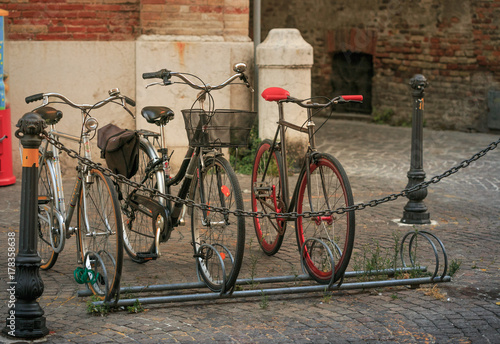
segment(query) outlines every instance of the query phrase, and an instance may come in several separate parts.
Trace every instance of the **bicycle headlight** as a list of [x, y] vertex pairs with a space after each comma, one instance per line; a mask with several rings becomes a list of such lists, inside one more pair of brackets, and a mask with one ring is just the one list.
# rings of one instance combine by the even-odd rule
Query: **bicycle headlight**
[[92, 117], [88, 117], [85, 122], [85, 126], [89, 131], [93, 131], [97, 129], [98, 125], [98, 121], [94, 118]]

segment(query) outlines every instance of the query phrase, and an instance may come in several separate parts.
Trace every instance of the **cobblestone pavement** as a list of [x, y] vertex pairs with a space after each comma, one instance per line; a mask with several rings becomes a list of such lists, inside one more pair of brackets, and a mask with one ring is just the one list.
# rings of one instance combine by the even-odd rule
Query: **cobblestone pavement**
[[[72, 273], [76, 266], [75, 239], [71, 238], [52, 270], [41, 273], [46, 288], [39, 302], [44, 311], [50, 334], [37, 341], [52, 343], [311, 343], [500, 343], [500, 147], [452, 176], [430, 186], [426, 201], [433, 224], [416, 228], [427, 230], [439, 237], [446, 247], [450, 266], [461, 265], [450, 283], [422, 285], [418, 288], [390, 287], [272, 296], [261, 296], [238, 299], [145, 305], [145, 311], [135, 314], [122, 310], [101, 317], [87, 314], [87, 298], [78, 297], [77, 292], [81, 287], [75, 283]], [[321, 151], [330, 152], [340, 160], [349, 176], [356, 202], [364, 202], [398, 192], [406, 186], [410, 152], [411, 129], [340, 120], [332, 120], [317, 136]], [[350, 269], [366, 266], [368, 259], [388, 260], [394, 253], [396, 240], [413, 228], [400, 226], [394, 220], [402, 217], [405, 198], [357, 212], [356, 243]], [[189, 240], [191, 229], [187, 226], [175, 231], [171, 239], [161, 247], [163, 255], [159, 260], [138, 266], [125, 257], [122, 286], [193, 282], [197, 280]], [[428, 179], [456, 165], [498, 139], [497, 135], [424, 130], [424, 167]], [[252, 222], [247, 221], [245, 258], [240, 278], [301, 274], [293, 225], [289, 226], [282, 248], [274, 257], [266, 257], [256, 245]], [[0, 188], [0, 314], [3, 324], [7, 314], [6, 298], [7, 233], [19, 230], [19, 202], [21, 186], [19, 182], [13, 186]], [[248, 176], [239, 176], [248, 210], [250, 197]], [[21, 343], [27, 342], [0, 336], [0, 343]]]

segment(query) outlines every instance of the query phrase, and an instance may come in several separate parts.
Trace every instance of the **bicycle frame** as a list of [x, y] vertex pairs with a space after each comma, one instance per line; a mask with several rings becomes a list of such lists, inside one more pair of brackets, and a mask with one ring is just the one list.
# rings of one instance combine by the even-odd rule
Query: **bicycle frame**
[[[50, 170], [50, 178], [52, 179], [54, 196], [56, 199], [55, 206], [56, 204], [55, 214], [58, 218], [61, 227], [61, 232], [65, 234], [61, 236], [62, 243], [57, 251], [58, 254], [64, 246], [64, 241], [76, 232], [76, 228], [70, 227], [74, 212], [86, 183], [91, 182], [88, 168], [79, 162], [77, 177], [70, 200], [68, 209], [66, 209], [66, 205], [61, 170], [59, 155], [59, 151], [55, 146], [51, 145], [46, 141], [44, 145], [43, 153], [40, 157], [40, 160], [46, 159], [47, 168]], [[78, 143], [84, 147], [84, 157], [91, 160], [91, 151], [90, 140], [88, 131], [83, 131], [80, 136], [73, 135], [57, 131], [54, 124], [51, 124], [48, 131], [48, 135], [56, 140], [62, 138]], [[83, 194], [83, 206], [86, 207], [85, 191]], [[88, 220], [85, 214], [84, 220], [88, 225]], [[85, 183], [81, 179], [85, 176]], [[49, 151], [51, 156], [47, 157]], [[82, 113], [83, 120], [85, 115]], [[84, 210], [82, 213], [87, 214]], [[42, 172], [40, 168], [39, 174]]]
[[[270, 154], [272, 155], [275, 150], [279, 135], [279, 143], [281, 146], [281, 154], [283, 162], [283, 190], [285, 194], [283, 195], [287, 212], [291, 212], [295, 207], [295, 202], [299, 187], [299, 183], [295, 184], [294, 192], [290, 202], [289, 191], [288, 169], [286, 139], [285, 132], [287, 128], [308, 134], [309, 141], [307, 150], [304, 161], [301, 168], [301, 173], [304, 169], [307, 174], [308, 181], [307, 185], [309, 200], [311, 200], [310, 181], [310, 172], [308, 167], [312, 158], [317, 151], [315, 142], [314, 131], [315, 124], [312, 120], [312, 109], [307, 107], [307, 113], [308, 119], [306, 124], [306, 128], [291, 123], [284, 120], [283, 102], [278, 101], [279, 115], [278, 126], [273, 141]], [[265, 178], [270, 161], [269, 159], [265, 168], [263, 179]], [[286, 221], [293, 221], [296, 219], [282, 219]]]
[[[182, 184], [177, 194], [177, 197], [184, 200], [194, 191], [192, 182], [195, 175], [203, 166], [203, 156], [214, 151], [212, 150], [204, 152], [200, 147], [193, 147], [189, 146], [182, 163], [176, 175], [171, 180], [169, 175], [164, 175], [165, 179], [164, 181], [166, 194], [170, 194], [170, 190], [171, 186], [179, 184], [182, 180]], [[172, 221], [173, 226], [176, 227], [184, 224], [184, 214], [183, 210], [185, 206], [182, 202], [175, 202], [172, 207], [169, 201], [162, 205], [171, 211], [169, 215]], [[148, 178], [149, 175], [166, 162], [168, 162], [169, 158], [168, 153], [163, 143], [158, 151], [161, 153], [161, 157], [147, 169], [145, 178], [141, 183]], [[164, 144], [164, 135], [161, 135], [161, 140]], [[204, 195], [199, 195], [203, 201]], [[164, 126], [162, 126], [161, 131], [163, 133]]]

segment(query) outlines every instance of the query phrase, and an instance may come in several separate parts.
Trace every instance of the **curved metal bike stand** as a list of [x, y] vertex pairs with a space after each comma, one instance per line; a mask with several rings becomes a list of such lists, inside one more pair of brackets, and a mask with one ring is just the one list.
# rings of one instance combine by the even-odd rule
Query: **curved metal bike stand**
[[[305, 260], [307, 256], [310, 256], [309, 253], [306, 255], [306, 253], [305, 249], [308, 242], [316, 242], [322, 245], [325, 249], [328, 254], [329, 259], [331, 267], [335, 267], [335, 263], [333, 254], [328, 246], [325, 242], [319, 239], [315, 238], [310, 238], [306, 240], [305, 240], [301, 247], [300, 254], [302, 271], [305, 273], [309, 272], [307, 268]], [[329, 283], [328, 284], [329, 289], [333, 286], [334, 282], [335, 275], [336, 274], [332, 273], [332, 276]], [[311, 274], [310, 272], [309, 275]]]
[[[333, 276], [328, 284], [318, 284], [305, 286], [277, 287], [264, 289], [240, 290], [229, 293], [220, 292], [212, 293], [195, 292], [178, 295], [173, 295], [142, 297], [127, 299], [121, 299], [113, 303], [102, 301], [93, 302], [94, 305], [131, 306], [137, 301], [143, 304], [153, 304], [234, 298], [257, 297], [264, 295], [277, 295], [346, 290], [377, 288], [393, 286], [415, 286], [423, 284], [431, 284], [447, 282], [451, 282], [451, 277], [446, 275], [448, 266], [448, 261], [445, 247], [436, 235], [426, 231], [410, 231], [402, 238], [400, 246], [401, 250], [400, 257], [403, 268], [366, 271], [350, 271], [345, 273], [344, 280], [354, 277], [384, 275], [391, 277], [397, 274], [414, 272], [427, 273], [427, 267], [418, 266], [416, 257], [411, 253], [417, 244], [419, 236], [426, 240], [432, 249], [432, 253], [435, 259], [435, 265], [430, 277], [423, 277], [357, 282], [347, 282], [332, 284]], [[120, 293], [134, 293], [163, 292], [194, 289], [207, 288], [206, 283], [200, 282], [159, 285], [126, 287], [120, 289]], [[244, 279], [238, 279], [235, 285], [240, 286], [271, 283], [294, 283], [313, 280], [309, 275], [302, 275], [284, 276]], [[334, 267], [334, 257], [328, 245], [320, 239], [310, 237], [301, 247], [301, 264], [304, 270], [303, 254], [306, 243], [313, 241], [324, 246], [330, 258], [330, 262]], [[407, 240], [409, 258], [411, 266], [407, 266], [403, 250]], [[444, 257], [444, 265], [442, 273], [438, 276], [440, 265], [440, 255]], [[90, 290], [78, 291], [78, 296], [91, 296]], [[216, 252], [218, 251], [212, 246], [205, 245]], [[221, 259], [221, 264], [224, 270], [224, 264]]]
[[[407, 238], [410, 237], [408, 248], [408, 256], [412, 267], [416, 267], [417, 263], [415, 259], [415, 255], [411, 253], [417, 244], [418, 236], [422, 236], [429, 243], [432, 248], [434, 253], [435, 263], [435, 268], [433, 273], [432, 278], [436, 278], [440, 267], [440, 253], [444, 259], [444, 265], [442, 273], [440, 277], [442, 280], [446, 275], [448, 267], [448, 260], [446, 251], [444, 246], [440, 239], [435, 235], [427, 231], [413, 231], [407, 233], [403, 238], [401, 242], [400, 249], [400, 254], [403, 267], [407, 267], [405, 260], [404, 253], [404, 245]], [[439, 245], [440, 251], [438, 249], [432, 239]]]
[[[207, 244], [203, 244], [198, 248], [197, 255], [200, 255], [200, 253], [204, 247], [205, 247], [213, 251], [214, 253], [218, 258], [221, 266], [223, 279], [222, 278], [222, 283], [220, 292], [220, 296], [223, 296], [226, 292], [226, 271], [224, 262], [219, 252], [214, 246]], [[203, 278], [200, 275], [200, 269], [202, 269], [199, 259], [198, 257], [196, 260], [197, 270], [196, 268], [197, 276], [199, 281], [202, 281]], [[218, 246], [221, 246], [229, 255], [231, 259], [231, 262], [234, 263], [234, 261], [233, 257], [227, 248], [222, 245], [218, 244]]]
[[[86, 265], [88, 259], [94, 259], [96, 260], [95, 265], [99, 264], [101, 269], [103, 273], [99, 275], [104, 274], [105, 275], [100, 277], [104, 279], [105, 291], [106, 298], [109, 292], [109, 285], [106, 268], [104, 263], [99, 253], [92, 251], [88, 251], [85, 255], [84, 257], [83, 264], [85, 268], [91, 268], [91, 266], [87, 267]], [[89, 284], [96, 284], [97, 280], [93, 283], [91, 281], [92, 279], [89, 275], [89, 282], [85, 283], [87, 287], [90, 291]], [[97, 279], [97, 275], [96, 278]]]

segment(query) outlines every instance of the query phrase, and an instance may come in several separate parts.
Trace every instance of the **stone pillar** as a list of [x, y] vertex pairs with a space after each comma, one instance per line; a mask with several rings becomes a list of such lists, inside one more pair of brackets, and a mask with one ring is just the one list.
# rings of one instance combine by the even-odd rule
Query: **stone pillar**
[[[305, 41], [297, 29], [272, 29], [266, 39], [257, 47], [256, 62], [259, 70], [258, 77], [259, 83], [258, 88], [260, 93], [269, 87], [280, 87], [289, 91], [291, 96], [301, 99], [309, 98], [311, 94], [311, 70], [313, 63], [313, 47]], [[273, 138], [277, 126], [278, 116], [278, 107], [275, 102], [267, 102], [259, 95], [259, 103], [258, 107], [259, 117], [259, 135], [262, 139]], [[301, 126], [307, 119], [306, 110], [294, 104], [284, 104], [285, 120]], [[287, 130], [288, 147], [293, 158], [293, 151], [307, 144], [307, 135], [291, 130]]]
[[[136, 43], [136, 128], [159, 132], [159, 127], [147, 123], [140, 113], [141, 109], [145, 106], [154, 105], [169, 106], [175, 113], [175, 119], [166, 126], [167, 144], [169, 148], [169, 154], [175, 151], [170, 162], [175, 173], [181, 164], [188, 146], [188, 141], [181, 109], [191, 109], [199, 91], [181, 83], [165, 87], [155, 86], [146, 89], [144, 85], [161, 80], [155, 79], [144, 80], [141, 74], [145, 72], [153, 72], [164, 68], [177, 72], [191, 73], [199, 77], [206, 83], [213, 85], [218, 85], [235, 73], [233, 68], [236, 63], [243, 62], [249, 67], [246, 74], [251, 76], [253, 72], [253, 44], [248, 37], [233, 41], [227, 40], [223, 41], [218, 37], [204, 37], [200, 38], [187, 36], [183, 37], [173, 36], [141, 36]], [[233, 109], [248, 110], [252, 109], [252, 92], [240, 82], [235, 82], [222, 89], [211, 92], [217, 109]], [[190, 77], [191, 82], [202, 84], [196, 78]], [[172, 81], [177, 82], [181, 80], [173, 77]], [[197, 109], [199, 104], [194, 104]]]

